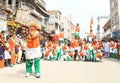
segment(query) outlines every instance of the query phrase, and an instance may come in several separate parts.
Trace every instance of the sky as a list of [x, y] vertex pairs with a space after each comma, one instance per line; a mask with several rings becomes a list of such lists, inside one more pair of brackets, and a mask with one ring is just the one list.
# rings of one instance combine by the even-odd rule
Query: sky
[[[109, 16], [110, 14], [110, 0], [44, 0], [46, 4], [46, 9], [49, 10], [60, 10], [62, 14], [62, 16], [66, 16], [70, 17], [71, 14], [71, 18], [74, 24], [76, 25], [76, 23], [79, 23], [81, 31], [81, 33], [83, 36], [85, 32], [89, 32], [89, 28], [90, 22], [91, 17], [93, 17], [93, 31], [95, 35], [96, 31], [96, 30], [98, 22], [97, 17], [100, 16]], [[103, 21], [103, 19], [99, 20], [102, 21]]]

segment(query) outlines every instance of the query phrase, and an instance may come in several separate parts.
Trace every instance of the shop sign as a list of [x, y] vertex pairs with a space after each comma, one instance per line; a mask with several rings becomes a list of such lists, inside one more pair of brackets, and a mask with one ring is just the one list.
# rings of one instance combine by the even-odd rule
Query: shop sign
[[18, 10], [17, 13], [15, 20], [17, 22], [21, 24], [23, 24], [27, 26], [29, 26], [32, 22], [33, 24], [33, 22], [38, 24], [39, 28], [40, 26], [40, 20], [31, 15], [30, 12], [26, 11]]

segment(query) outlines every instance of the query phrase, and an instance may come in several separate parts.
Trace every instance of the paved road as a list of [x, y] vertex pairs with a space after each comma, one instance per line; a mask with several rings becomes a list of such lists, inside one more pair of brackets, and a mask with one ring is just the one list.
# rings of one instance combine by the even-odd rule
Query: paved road
[[30, 77], [26, 78], [25, 75], [25, 64], [17, 64], [13, 67], [8, 67], [1, 69], [0, 70], [0, 83], [33, 83], [120, 83], [120, 62], [112, 61], [104, 59], [102, 63], [98, 62], [88, 62], [76, 61], [71, 62], [63, 61], [47, 61], [41, 60], [41, 78], [35, 78], [34, 76], [34, 72]]

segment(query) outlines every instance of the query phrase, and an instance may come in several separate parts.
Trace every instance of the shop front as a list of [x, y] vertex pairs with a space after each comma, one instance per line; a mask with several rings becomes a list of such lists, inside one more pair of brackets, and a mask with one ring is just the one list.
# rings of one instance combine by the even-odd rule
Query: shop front
[[113, 32], [112, 33], [112, 38], [120, 39], [120, 29], [117, 30]]

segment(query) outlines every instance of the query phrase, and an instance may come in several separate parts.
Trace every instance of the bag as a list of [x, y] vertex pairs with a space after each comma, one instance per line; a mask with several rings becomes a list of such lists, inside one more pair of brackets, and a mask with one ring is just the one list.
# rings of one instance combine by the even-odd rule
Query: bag
[[0, 55], [0, 60], [2, 60], [4, 58], [3, 55]]

